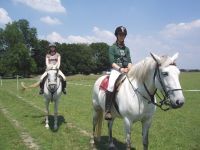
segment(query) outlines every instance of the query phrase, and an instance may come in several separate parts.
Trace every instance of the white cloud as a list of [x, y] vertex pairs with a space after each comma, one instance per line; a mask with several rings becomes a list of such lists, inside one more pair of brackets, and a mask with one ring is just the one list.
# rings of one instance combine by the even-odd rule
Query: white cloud
[[45, 39], [51, 42], [56, 42], [65, 43], [66, 41], [66, 39], [60, 35], [60, 34], [56, 32], [52, 32], [52, 33], [46, 36], [47, 37], [43, 36], [44, 38]]
[[63, 7], [60, 0], [14, 0], [15, 2], [24, 4], [32, 8], [40, 11], [49, 12], [64, 13], [66, 12], [66, 10], [64, 6]]
[[99, 39], [99, 42], [105, 42], [110, 44], [114, 42], [115, 41], [115, 37], [113, 32], [106, 30], [102, 30], [97, 27], [94, 27], [93, 29], [93, 33], [94, 33], [97, 39]]
[[47, 24], [52, 25], [57, 25], [62, 24], [60, 20], [56, 18], [52, 18], [49, 16], [44, 17], [40, 18], [40, 22], [41, 21]]
[[94, 27], [93, 30], [93, 35], [87, 36], [89, 35], [85, 36], [75, 35], [70, 35], [65, 37], [56, 32], [52, 32], [51, 34], [47, 35], [45, 39], [52, 42], [69, 43], [85, 43], [102, 42], [108, 43], [110, 44], [114, 42], [115, 38], [112, 32], [111, 32], [107, 30], [102, 30], [97, 27]]
[[7, 11], [3, 8], [0, 8], [0, 24], [7, 24], [8, 22], [12, 22], [12, 20], [8, 15]]
[[161, 55], [163, 54], [172, 55], [176, 52], [180, 52], [180, 56], [177, 61], [177, 62], [180, 68], [196, 68], [200, 69], [200, 58], [199, 60], [200, 52], [199, 50], [200, 46], [200, 41], [199, 43], [200, 35], [200, 19], [186, 23], [170, 24], [166, 25], [164, 29], [155, 34], [150, 36], [140, 35], [132, 36], [128, 36], [126, 40], [127, 46], [130, 48], [132, 56], [134, 62], [136, 62], [146, 57], [147, 56], [149, 56], [149, 52], [153, 52]]
[[166, 28], [165, 26], [164, 30], [161, 31], [161, 35], [162, 33], [164, 37], [165, 36], [169, 38], [179, 38], [184, 36], [188, 36], [189, 34], [193, 34], [197, 31], [200, 32], [200, 19], [196, 20], [195, 20], [191, 22], [186, 23], [182, 23], [174, 24], [174, 23], [166, 25]]

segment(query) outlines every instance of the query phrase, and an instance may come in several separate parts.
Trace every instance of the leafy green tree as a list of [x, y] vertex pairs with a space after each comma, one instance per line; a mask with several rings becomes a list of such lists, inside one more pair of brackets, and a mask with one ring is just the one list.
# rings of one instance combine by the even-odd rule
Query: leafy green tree
[[37, 69], [35, 73], [40, 74], [42, 74], [45, 70], [46, 66], [45, 65], [45, 57], [48, 50], [48, 48], [49, 42], [45, 40], [39, 40], [38, 42], [38, 46], [36, 48], [32, 49], [32, 57], [34, 60], [37, 66]]
[[18, 44], [17, 44], [8, 50], [6, 54], [4, 55], [3, 62], [4, 64], [4, 68], [3, 72], [8, 75], [19, 75], [28, 76], [30, 73], [35, 71], [36, 67], [36, 65], [34, 61], [30, 56], [29, 53], [29, 49], [27, 49], [25, 45], [21, 43], [20, 43]]
[[94, 62], [95, 66], [94, 70], [92, 71], [95, 73], [100, 73], [100, 72], [108, 70], [110, 67], [109, 59], [108, 57], [108, 53], [109, 45], [108, 45], [105, 43], [94, 43], [90, 44], [90, 46], [92, 50], [92, 58]]
[[36, 70], [36, 66], [35, 62], [31, 57], [31, 49], [33, 46], [37, 46], [36, 29], [34, 28], [30, 28], [29, 25], [28, 21], [24, 20], [18, 20], [20, 21], [15, 21], [12, 23], [8, 23], [5, 28], [6, 29], [0, 29], [0, 58], [0, 64], [1, 62], [0, 69], [0, 73], [3, 74], [11, 75], [20, 74], [26, 76], [28, 75]]
[[24, 19], [20, 19], [19, 21], [14, 22], [14, 24], [16, 24], [18, 28], [21, 32], [23, 36], [23, 39], [24, 43], [27, 47], [28, 48], [36, 48], [37, 46], [37, 32], [36, 28], [30, 28], [29, 23], [28, 21]]

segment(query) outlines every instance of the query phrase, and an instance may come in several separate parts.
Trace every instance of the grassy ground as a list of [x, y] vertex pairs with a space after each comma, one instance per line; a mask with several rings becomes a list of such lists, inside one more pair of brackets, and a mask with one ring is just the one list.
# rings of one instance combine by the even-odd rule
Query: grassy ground
[[[59, 128], [57, 132], [45, 129], [43, 119], [44, 121], [44, 106], [43, 97], [38, 95], [38, 89], [29, 90], [25, 92], [16, 91], [16, 80], [3, 80], [3, 85], [0, 89], [0, 108], [6, 108], [12, 117], [17, 120], [32, 137], [42, 150], [45, 149], [60, 149], [58, 150], [67, 149], [90, 149], [89, 141], [90, 137], [80, 132], [81, 129], [91, 133], [92, 129], [92, 106], [91, 102], [92, 86], [83, 86], [71, 84], [68, 85], [68, 96], [62, 96], [59, 106]], [[154, 117], [152, 126], [149, 134], [150, 150], [169, 150], [173, 149], [180, 150], [196, 150], [200, 149], [199, 139], [200, 141], [200, 121], [199, 117], [200, 111], [200, 100], [199, 102], [200, 92], [183, 92], [186, 99], [186, 103], [183, 108], [166, 112], [157, 109]], [[20, 149], [25, 149], [25, 146], [20, 138], [19, 134], [20, 131], [9, 122], [4, 114], [0, 113], [0, 149]], [[200, 89], [200, 73], [181, 73], [181, 84], [183, 89]], [[113, 135], [116, 139], [115, 140], [116, 145], [121, 149], [125, 148], [124, 141], [123, 124], [121, 119], [116, 119], [113, 129]], [[132, 133], [132, 142], [137, 150], [142, 150], [141, 131], [141, 127], [140, 123], [133, 124]], [[67, 77], [69, 83], [75, 83], [91, 85], [94, 83], [98, 76], [85, 76], [78, 75]], [[98, 149], [106, 149], [107, 145], [107, 126], [105, 121], [103, 127], [102, 142]], [[27, 84], [35, 83], [35, 80], [25, 79], [19, 79]], [[50, 115], [50, 123], [52, 127], [53, 119]], [[51, 114], [53, 114], [53, 105], [51, 105]], [[17, 97], [16, 94], [24, 98], [23, 100]], [[70, 127], [71, 124], [76, 127]]]

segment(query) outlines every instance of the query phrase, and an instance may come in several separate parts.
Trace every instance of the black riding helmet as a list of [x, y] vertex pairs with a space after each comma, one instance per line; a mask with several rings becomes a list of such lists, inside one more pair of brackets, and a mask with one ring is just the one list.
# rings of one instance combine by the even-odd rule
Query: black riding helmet
[[125, 27], [121, 26], [120, 26], [116, 28], [115, 33], [116, 38], [119, 33], [124, 33], [126, 37], [127, 33], [127, 31]]

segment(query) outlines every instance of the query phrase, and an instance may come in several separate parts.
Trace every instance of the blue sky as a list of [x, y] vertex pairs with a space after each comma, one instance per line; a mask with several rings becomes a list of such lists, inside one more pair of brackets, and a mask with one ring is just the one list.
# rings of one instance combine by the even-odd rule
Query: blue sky
[[117, 0], [69, 0], [0, 0], [0, 27], [4, 28], [6, 23], [21, 19], [27, 19], [30, 23], [30, 27], [36, 27], [38, 32], [38, 38], [50, 41], [56, 41], [62, 43], [80, 43], [105, 42], [111, 45], [115, 40], [113, 33], [116, 27], [123, 24], [128, 30], [128, 35], [125, 42], [130, 49], [133, 63], [135, 63], [148, 56], [150, 51], [160, 55], [167, 54], [171, 56], [176, 52], [179, 52], [179, 57], [177, 63], [180, 68], [200, 69], [200, 41], [199, 43], [200, 35], [200, 0], [125, 0], [121, 1]]

